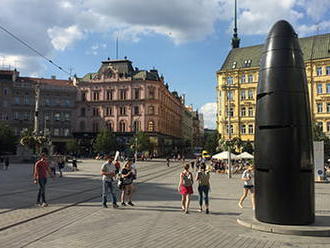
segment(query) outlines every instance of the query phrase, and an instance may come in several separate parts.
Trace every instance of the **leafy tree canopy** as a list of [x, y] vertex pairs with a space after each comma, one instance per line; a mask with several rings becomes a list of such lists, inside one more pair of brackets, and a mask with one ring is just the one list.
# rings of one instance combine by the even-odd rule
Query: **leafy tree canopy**
[[146, 133], [140, 132], [138, 132], [131, 140], [130, 142], [131, 146], [133, 149], [138, 151], [139, 152], [149, 151], [151, 147], [151, 145], [149, 137]]
[[13, 131], [9, 126], [2, 123], [0, 123], [0, 153], [11, 153], [15, 152], [16, 147], [17, 143], [17, 139], [15, 136]]
[[107, 130], [102, 130], [97, 136], [94, 145], [94, 150], [98, 153], [103, 153], [107, 154], [111, 152], [112, 151], [116, 150], [116, 138], [114, 134], [109, 130], [105, 129]]

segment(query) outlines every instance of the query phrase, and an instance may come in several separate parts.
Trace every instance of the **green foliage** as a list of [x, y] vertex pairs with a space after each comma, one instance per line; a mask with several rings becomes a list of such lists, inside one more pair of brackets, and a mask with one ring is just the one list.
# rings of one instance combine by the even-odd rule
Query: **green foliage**
[[214, 133], [209, 134], [205, 136], [204, 150], [206, 150], [211, 154], [217, 153], [216, 152], [219, 144], [219, 140], [218, 135], [215, 131]]
[[322, 127], [316, 123], [313, 123], [312, 129], [313, 141], [324, 141], [325, 143], [329, 143], [329, 139], [322, 130]]
[[80, 149], [80, 147], [77, 141], [75, 140], [71, 140], [67, 142], [66, 143], [66, 150], [71, 153], [78, 153]]
[[252, 154], [254, 153], [254, 149], [253, 145], [251, 141], [243, 141], [242, 148], [242, 152], [247, 152], [251, 154]]
[[253, 154], [254, 150], [253, 145], [251, 141], [243, 141], [239, 138], [237, 136], [230, 140], [231, 141], [221, 139], [220, 142], [220, 146], [221, 150], [227, 151], [230, 146], [231, 151], [236, 153], [247, 152], [251, 154]]
[[17, 143], [17, 139], [15, 136], [13, 131], [9, 126], [2, 123], [0, 123], [0, 153], [11, 153], [15, 152], [16, 147]]
[[131, 139], [130, 143], [133, 150], [137, 150], [139, 152], [149, 151], [151, 149], [151, 145], [149, 137], [146, 133], [140, 132], [139, 132]]
[[105, 130], [103, 130], [98, 134], [94, 144], [94, 150], [99, 153], [104, 153], [108, 154], [109, 153], [112, 151], [116, 150], [116, 138], [114, 134], [110, 131], [107, 129]]

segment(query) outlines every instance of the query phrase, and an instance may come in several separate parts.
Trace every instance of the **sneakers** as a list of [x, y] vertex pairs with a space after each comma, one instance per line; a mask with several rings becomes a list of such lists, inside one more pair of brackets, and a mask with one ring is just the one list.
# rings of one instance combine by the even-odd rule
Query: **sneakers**
[[115, 203], [111, 206], [113, 206], [113, 208], [119, 208], [119, 206]]
[[200, 208], [199, 210], [200, 214], [202, 212], [202, 208]]
[[37, 202], [36, 201], [35, 206], [39, 207], [43, 205], [41, 204], [43, 203]]
[[209, 209], [207, 207], [206, 212], [206, 214], [209, 214]]
[[48, 204], [46, 203], [44, 203], [40, 206], [43, 207], [48, 207]]
[[121, 206], [127, 206], [125, 202], [123, 202], [122, 201]]
[[105, 203], [103, 203], [102, 206], [104, 208], [108, 208], [107, 204]]
[[131, 206], [135, 206], [135, 204], [134, 204], [130, 201], [131, 202], [126, 203]]

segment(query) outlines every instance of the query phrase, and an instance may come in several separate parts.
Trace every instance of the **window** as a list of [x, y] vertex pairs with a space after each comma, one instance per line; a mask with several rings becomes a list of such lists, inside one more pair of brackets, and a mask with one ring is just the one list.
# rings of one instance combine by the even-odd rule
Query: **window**
[[120, 91], [119, 89], [119, 93], [120, 95], [119, 96], [120, 100], [126, 100], [126, 90], [125, 89], [121, 89]]
[[232, 69], [235, 69], [237, 65], [237, 62], [235, 60], [232, 64]]
[[133, 111], [134, 109], [133, 114], [135, 115], [139, 115], [139, 106], [134, 106]]
[[227, 81], [226, 81], [228, 85], [233, 84], [233, 77], [227, 77]]
[[99, 99], [99, 94], [100, 96], [99, 91], [93, 91], [93, 95], [92, 93], [93, 97], [93, 101], [98, 101]]
[[54, 131], [54, 136], [59, 136], [60, 135], [60, 131], [59, 128], [55, 128]]
[[70, 121], [70, 113], [65, 113], [64, 116], [65, 121]]
[[65, 100], [64, 102], [64, 106], [68, 107], [72, 106], [72, 102], [69, 100]]
[[317, 103], [317, 111], [318, 113], [322, 113], [323, 111], [323, 104], [321, 103]]
[[50, 99], [46, 99], [45, 101], [45, 105], [48, 106], [52, 105], [51, 104], [51, 103]]
[[30, 100], [28, 96], [24, 96], [24, 103], [25, 105], [29, 105], [30, 104]]
[[15, 104], [20, 104], [20, 98], [19, 97], [15, 97]]
[[322, 74], [322, 67], [318, 67], [317, 66], [316, 71], [317, 76], [321, 76]]
[[246, 99], [246, 91], [245, 90], [241, 90], [240, 95], [240, 99], [242, 100]]
[[150, 87], [149, 90], [149, 99], [155, 99], [155, 88], [154, 87]]
[[93, 108], [93, 116], [99, 116], [99, 108]]
[[246, 81], [246, 75], [244, 73], [241, 77], [241, 83], [245, 83]]
[[80, 130], [81, 132], [85, 131], [85, 123], [86, 122], [82, 121], [80, 123]]
[[107, 107], [106, 110], [106, 116], [112, 116], [113, 112], [112, 111], [112, 107]]
[[68, 128], [64, 128], [63, 132], [64, 134], [64, 136], [69, 136], [70, 134], [70, 130]]
[[58, 112], [57, 111], [54, 115], [54, 119], [55, 121], [59, 121], [61, 117], [60, 113]]
[[327, 113], [330, 113], [330, 103], [327, 103]]
[[85, 108], [81, 108], [80, 111], [80, 115], [81, 117], [85, 117], [86, 113], [86, 109]]
[[246, 108], [244, 107], [242, 107], [241, 112], [241, 116], [246, 116]]
[[140, 99], [140, 89], [135, 88], [134, 91], [134, 99]]
[[113, 100], [113, 91], [112, 90], [108, 90], [106, 93], [106, 100]]
[[154, 112], [154, 106], [149, 106], [148, 109], [148, 114], [150, 115], [154, 115], [155, 110]]
[[317, 84], [317, 94], [322, 94], [322, 84]]
[[14, 112], [14, 115], [13, 113], [14, 120], [18, 120], [19, 118], [19, 113], [18, 112]]
[[126, 130], [126, 123], [122, 120], [121, 122], [120, 120], [119, 127], [119, 131], [121, 132], [125, 132]]
[[246, 126], [245, 125], [241, 125], [241, 132], [242, 134], [246, 134]]
[[99, 126], [98, 122], [93, 122], [93, 132], [98, 132], [99, 130]]
[[229, 125], [227, 125], [227, 131], [226, 129], [228, 135], [229, 133], [232, 134], [233, 134], [233, 124], [232, 126], [231, 124], [229, 129]]
[[327, 66], [326, 69], [326, 75], [330, 75], [330, 66]]
[[138, 132], [140, 129], [140, 122], [136, 120], [133, 122], [133, 130], [134, 132]]
[[148, 124], [148, 130], [149, 132], [153, 132], [155, 128], [155, 125], [153, 121], [149, 121]]
[[327, 122], [326, 126], [327, 124], [327, 132], [330, 132], [330, 122]]
[[251, 124], [249, 125], [248, 126], [248, 130], [249, 134], [253, 134], [254, 132], [253, 125]]
[[253, 82], [253, 76], [254, 75], [250, 74], [248, 76], [248, 82], [251, 83]]
[[82, 101], [86, 101], [87, 99], [87, 92], [82, 92], [81, 99]]
[[126, 115], [126, 107], [120, 107], [119, 110], [119, 115]]
[[230, 107], [229, 112], [228, 114], [228, 106], [226, 106], [227, 116], [230, 115], [228, 116], [233, 117], [234, 113], [234, 108], [232, 107]]
[[253, 107], [249, 107], [248, 110], [248, 116], [253, 116], [254, 115], [253, 111]]
[[254, 90], [250, 89], [248, 91], [248, 99], [253, 99], [254, 98], [253, 95], [253, 91]]
[[8, 95], [8, 91], [9, 92], [7, 88], [5, 88], [4, 87], [3, 92], [4, 95]]
[[227, 91], [227, 99], [229, 100], [233, 100], [233, 92], [231, 91]]
[[113, 131], [113, 123], [111, 121], [107, 121], [106, 124], [107, 129], [110, 129], [108, 130]]

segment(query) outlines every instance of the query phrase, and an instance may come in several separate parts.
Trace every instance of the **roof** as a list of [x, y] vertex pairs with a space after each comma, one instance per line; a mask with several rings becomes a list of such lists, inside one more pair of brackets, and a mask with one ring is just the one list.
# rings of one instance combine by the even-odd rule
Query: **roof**
[[101, 79], [102, 77], [107, 78], [111, 78], [114, 74], [118, 73], [119, 77], [123, 77], [126, 78], [130, 77], [133, 80], [144, 80], [161, 81], [161, 77], [159, 75], [157, 70], [153, 69], [148, 71], [146, 70], [140, 70], [137, 68], [134, 69], [130, 60], [125, 59], [123, 60], [112, 60], [102, 61], [102, 65], [96, 73], [89, 73], [83, 76], [84, 77], [79, 80], [83, 82], [88, 82], [92, 81], [96, 79]]
[[[260, 59], [262, 54], [263, 48], [263, 44], [261, 45], [251, 46], [249, 47], [235, 48], [230, 51], [225, 61], [220, 70], [220, 71], [225, 70], [239, 69], [240, 68], [259, 67]], [[299, 38], [299, 42], [304, 56], [304, 60], [330, 58], [330, 33], [325, 34], [307, 37]], [[244, 63], [249, 61], [250, 59], [250, 63], [248, 67]], [[236, 66], [237, 67], [233, 68], [234, 62], [236, 62]]]
[[34, 82], [38, 83], [51, 85], [58, 86], [73, 86], [72, 81], [68, 80], [54, 79], [36, 78], [28, 77], [20, 77], [15, 81], [22, 82], [29, 82], [33, 83]]

